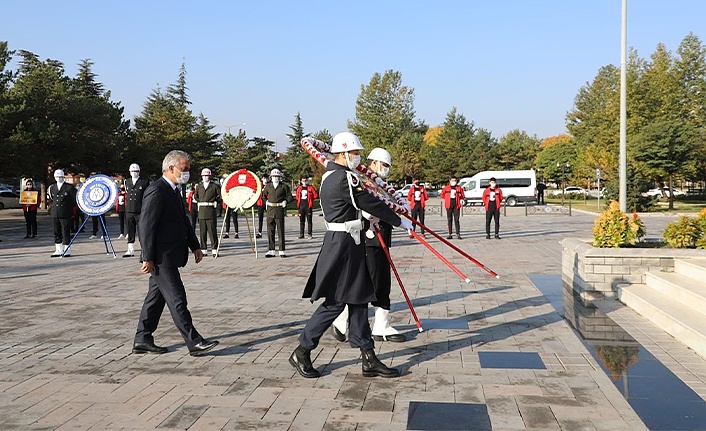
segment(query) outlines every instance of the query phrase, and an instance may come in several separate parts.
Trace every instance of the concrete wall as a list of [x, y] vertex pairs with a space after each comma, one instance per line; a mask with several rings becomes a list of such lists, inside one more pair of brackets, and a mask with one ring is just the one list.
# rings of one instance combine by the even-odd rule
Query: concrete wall
[[674, 271], [674, 257], [690, 257], [703, 256], [703, 250], [659, 248], [661, 249], [639, 248], [596, 248], [591, 245], [592, 239], [567, 238], [562, 241], [562, 281], [573, 288], [585, 301], [589, 301], [603, 297], [615, 297], [618, 284], [645, 284], [646, 271]]

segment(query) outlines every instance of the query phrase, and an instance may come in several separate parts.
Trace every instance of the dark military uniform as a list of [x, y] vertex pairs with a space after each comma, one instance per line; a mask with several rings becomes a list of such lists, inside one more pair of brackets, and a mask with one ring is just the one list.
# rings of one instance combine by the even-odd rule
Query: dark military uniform
[[281, 181], [275, 189], [271, 181], [263, 188], [263, 197], [265, 201], [267, 216], [267, 220], [268, 240], [269, 250], [275, 250], [275, 230], [278, 230], [279, 246], [279, 251], [285, 251], [284, 220], [286, 213], [286, 206], [293, 198], [289, 186]]
[[221, 198], [220, 193], [220, 188], [215, 182], [211, 181], [206, 189], [203, 182], [197, 183], [193, 198], [192, 205], [196, 202], [198, 206], [198, 216], [200, 232], [200, 245], [203, 250], [207, 250], [207, 232], [209, 236], [210, 234], [212, 247], [214, 251], [218, 248], [217, 235], [217, 207]]
[[[366, 264], [375, 290], [376, 300], [372, 301], [372, 305], [378, 307], [388, 310], [390, 309], [390, 298], [391, 284], [390, 265], [388, 260], [377, 236], [374, 232], [374, 227], [366, 232], [366, 239], [365, 243], [366, 247]], [[384, 221], [379, 221], [379, 228], [380, 233], [389, 251], [391, 245], [392, 226]]]
[[49, 188], [49, 199], [52, 203], [51, 212], [53, 227], [55, 244], [60, 244], [67, 245], [70, 243], [71, 229], [71, 220], [76, 202], [76, 188], [72, 185], [65, 182], [60, 189], [55, 182]]
[[126, 216], [128, 231], [128, 243], [131, 244], [135, 242], [136, 231], [142, 207], [142, 202], [144, 193], [150, 183], [148, 179], [140, 177], [135, 181], [131, 178], [126, 179], [124, 183], [128, 197], [126, 205]]
[[[313, 350], [318, 344], [321, 336], [348, 304], [349, 310], [349, 341], [351, 346], [367, 350], [374, 348], [367, 312], [368, 303], [376, 299], [369, 272], [365, 270], [365, 245], [360, 213], [358, 209], [363, 210], [394, 226], [400, 226], [401, 218], [380, 200], [366, 192], [354, 174], [341, 165], [329, 161], [320, 192], [321, 204], [327, 226], [327, 230], [320, 253], [306, 285], [303, 296], [314, 301], [321, 298], [326, 299], [317, 309], [307, 323], [299, 339], [300, 345], [307, 350]], [[357, 223], [360, 230], [353, 229], [343, 230], [346, 222], [354, 227]]]

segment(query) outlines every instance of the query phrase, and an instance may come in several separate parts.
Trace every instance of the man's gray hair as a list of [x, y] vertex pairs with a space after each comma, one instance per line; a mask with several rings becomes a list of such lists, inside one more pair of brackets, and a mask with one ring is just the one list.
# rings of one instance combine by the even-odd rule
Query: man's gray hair
[[171, 150], [165, 157], [162, 164], [162, 171], [163, 173], [168, 171], [170, 166], [177, 166], [180, 160], [184, 159], [190, 162], [191, 158], [189, 154], [183, 151], [179, 150]]

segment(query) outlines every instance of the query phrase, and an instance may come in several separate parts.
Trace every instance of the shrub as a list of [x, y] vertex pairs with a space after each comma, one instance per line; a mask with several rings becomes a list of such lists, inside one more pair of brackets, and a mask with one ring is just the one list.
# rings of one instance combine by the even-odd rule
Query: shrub
[[601, 213], [594, 223], [593, 231], [594, 239], [593, 246], [606, 248], [611, 247], [615, 248], [627, 245], [633, 245], [636, 241], [645, 235], [645, 225], [635, 212], [632, 220], [624, 213], [619, 209], [619, 205], [617, 201], [612, 201], [607, 209]]
[[666, 242], [671, 246], [675, 248], [682, 248], [695, 247], [697, 242], [701, 237], [702, 232], [696, 218], [693, 219], [687, 216], [682, 216], [679, 220], [669, 223], [663, 232], [663, 236]]

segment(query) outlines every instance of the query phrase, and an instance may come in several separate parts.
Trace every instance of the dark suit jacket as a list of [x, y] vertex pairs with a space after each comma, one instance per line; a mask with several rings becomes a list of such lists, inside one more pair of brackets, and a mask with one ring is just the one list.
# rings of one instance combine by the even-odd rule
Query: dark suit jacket
[[189, 248], [193, 251], [200, 248], [199, 242], [195, 235], [187, 216], [181, 199], [172, 188], [168, 181], [163, 177], [151, 183], [144, 193], [139, 224], [139, 235], [142, 252], [141, 257], [143, 261], [154, 261], [155, 265], [159, 265], [167, 267], [184, 267], [188, 260]]
[[77, 192], [75, 187], [65, 181], [61, 188], [58, 188], [56, 183], [51, 185], [49, 188], [49, 198], [52, 202], [51, 213], [51, 218], [72, 218], [74, 208], [76, 205], [76, 196]]

